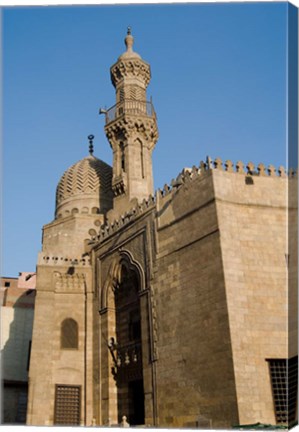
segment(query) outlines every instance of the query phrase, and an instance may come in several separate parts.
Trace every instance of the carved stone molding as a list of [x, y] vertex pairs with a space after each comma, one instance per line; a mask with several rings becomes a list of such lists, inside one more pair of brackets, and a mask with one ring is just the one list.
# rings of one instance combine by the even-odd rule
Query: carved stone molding
[[108, 139], [112, 148], [119, 143], [119, 140], [122, 139], [128, 140], [139, 135], [140, 135], [142, 139], [148, 142], [150, 148], [154, 146], [158, 139], [158, 130], [156, 120], [145, 116], [145, 117], [130, 118], [128, 115], [124, 115], [123, 117], [108, 124], [105, 128], [105, 132]]
[[126, 193], [126, 185], [124, 179], [125, 178], [119, 177], [115, 177], [117, 178], [113, 179], [112, 185], [112, 189], [115, 196], [118, 196], [123, 194]]
[[142, 60], [135, 58], [137, 59], [123, 60], [119, 61], [114, 65], [110, 68], [111, 78], [112, 83], [115, 87], [124, 77], [137, 77], [141, 78], [144, 82], [146, 87], [147, 87], [151, 79], [150, 66]]
[[59, 272], [55, 272], [54, 274], [55, 292], [66, 293], [84, 293], [85, 283], [85, 275], [81, 273], [82, 274], [63, 274]]

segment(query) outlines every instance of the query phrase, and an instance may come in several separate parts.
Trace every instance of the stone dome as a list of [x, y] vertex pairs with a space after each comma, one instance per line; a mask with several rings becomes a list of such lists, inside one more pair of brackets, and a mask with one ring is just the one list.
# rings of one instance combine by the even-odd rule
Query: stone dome
[[58, 184], [56, 191], [56, 218], [64, 217], [74, 213], [95, 214], [103, 214], [113, 207], [112, 176], [112, 167], [92, 155], [91, 154], [73, 165], [64, 172]]

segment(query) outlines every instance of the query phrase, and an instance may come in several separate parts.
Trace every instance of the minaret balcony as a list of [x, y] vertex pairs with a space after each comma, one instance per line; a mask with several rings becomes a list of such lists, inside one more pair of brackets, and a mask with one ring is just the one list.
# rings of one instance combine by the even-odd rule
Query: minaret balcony
[[101, 110], [101, 112], [105, 114], [105, 119], [106, 125], [125, 115], [134, 116], [138, 116], [149, 117], [155, 119], [156, 115], [153, 105], [151, 101], [141, 101], [129, 99], [124, 99], [124, 100], [116, 104], [107, 110]]

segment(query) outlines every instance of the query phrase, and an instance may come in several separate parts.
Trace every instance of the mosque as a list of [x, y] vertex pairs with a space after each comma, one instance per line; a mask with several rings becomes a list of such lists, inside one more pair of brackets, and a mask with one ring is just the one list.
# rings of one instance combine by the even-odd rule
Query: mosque
[[157, 427], [224, 428], [255, 423], [289, 425], [297, 420], [297, 201], [297, 171], [277, 167], [208, 159], [195, 166], [185, 169], [162, 190], [153, 191], [152, 153], [158, 140], [157, 117], [151, 100], [147, 101], [146, 90], [151, 77], [150, 66], [133, 49], [133, 37], [129, 28], [125, 40], [126, 50], [110, 69], [112, 82], [116, 92], [115, 106], [100, 112], [105, 115], [105, 132], [113, 153], [113, 167], [93, 155], [93, 135], [89, 136], [89, 155], [66, 170], [57, 185], [55, 219], [43, 227], [42, 251], [38, 255], [35, 306], [29, 377], [27, 425], [53, 425], [110, 426], [122, 424]]

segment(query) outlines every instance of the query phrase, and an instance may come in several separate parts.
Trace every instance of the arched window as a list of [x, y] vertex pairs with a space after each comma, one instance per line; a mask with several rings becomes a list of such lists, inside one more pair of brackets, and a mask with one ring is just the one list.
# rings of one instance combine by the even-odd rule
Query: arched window
[[140, 155], [141, 171], [141, 175], [143, 179], [144, 177], [144, 161], [143, 146], [142, 142], [140, 140]]
[[124, 145], [122, 141], [120, 144], [120, 157], [121, 165], [121, 169], [124, 173], [126, 171], [125, 162], [125, 156]]
[[70, 318], [66, 318], [61, 324], [61, 348], [64, 349], [78, 349], [78, 325], [76, 321]]
[[144, 162], [144, 153], [143, 144], [140, 139], [136, 139], [135, 144], [136, 142], [136, 151], [138, 151], [138, 146], [139, 148], [139, 154], [140, 168], [140, 172], [141, 178], [143, 178], [145, 177]]

